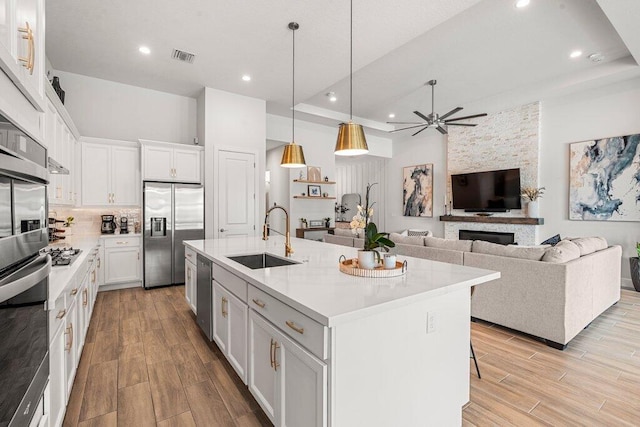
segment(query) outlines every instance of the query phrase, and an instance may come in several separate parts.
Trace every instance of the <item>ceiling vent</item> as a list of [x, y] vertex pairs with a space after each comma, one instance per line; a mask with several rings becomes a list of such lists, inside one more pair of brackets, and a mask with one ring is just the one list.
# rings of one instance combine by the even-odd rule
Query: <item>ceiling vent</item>
[[181, 50], [175, 49], [174, 49], [172, 53], [171, 57], [179, 61], [186, 62], [191, 64], [193, 63], [195, 58], [195, 54], [189, 53]]

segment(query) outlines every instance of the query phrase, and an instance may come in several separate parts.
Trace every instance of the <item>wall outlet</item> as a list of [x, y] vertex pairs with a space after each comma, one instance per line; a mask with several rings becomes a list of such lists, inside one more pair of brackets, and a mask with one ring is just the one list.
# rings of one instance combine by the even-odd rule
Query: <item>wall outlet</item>
[[432, 312], [428, 313], [427, 312], [426, 327], [426, 333], [428, 334], [436, 332], [437, 328], [437, 318], [436, 313]]

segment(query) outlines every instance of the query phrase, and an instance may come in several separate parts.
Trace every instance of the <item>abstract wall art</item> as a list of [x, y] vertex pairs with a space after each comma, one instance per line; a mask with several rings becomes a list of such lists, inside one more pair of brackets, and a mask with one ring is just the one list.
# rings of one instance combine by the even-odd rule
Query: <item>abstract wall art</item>
[[570, 180], [569, 219], [574, 220], [635, 221], [640, 221], [640, 134], [607, 138], [570, 144]]
[[424, 164], [422, 165], [403, 167], [403, 215], [417, 217], [433, 217], [433, 164]]

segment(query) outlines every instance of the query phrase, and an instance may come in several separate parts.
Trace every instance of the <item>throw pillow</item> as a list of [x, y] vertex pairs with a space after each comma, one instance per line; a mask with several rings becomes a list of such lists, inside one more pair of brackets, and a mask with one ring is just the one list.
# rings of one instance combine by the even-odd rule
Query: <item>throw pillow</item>
[[556, 234], [556, 235], [549, 238], [541, 243], [541, 245], [550, 244], [548, 245], [554, 246], [560, 242], [561, 240], [561, 238], [559, 234]]
[[476, 253], [482, 253], [486, 254], [514, 258], [525, 259], [535, 261], [541, 260], [547, 248], [545, 247], [527, 247], [509, 246], [478, 240], [474, 240], [472, 251]]
[[606, 249], [608, 246], [606, 239], [599, 237], [586, 237], [582, 238], [576, 238], [570, 239], [573, 243], [577, 245], [580, 250], [580, 256], [582, 256], [590, 254], [600, 250]]
[[388, 236], [390, 240], [397, 244], [402, 244], [413, 245], [424, 246], [424, 237], [420, 236], [404, 236], [398, 233], [392, 233]]
[[561, 241], [553, 247], [548, 248], [545, 252], [544, 256], [542, 257], [542, 261], [546, 262], [557, 263], [564, 263], [576, 259], [580, 258], [580, 248], [576, 244], [569, 240], [566, 239]]
[[341, 228], [335, 228], [334, 230], [334, 234], [340, 236], [351, 237], [355, 237], [355, 235], [352, 231], [351, 229]]
[[433, 235], [431, 231], [427, 230], [412, 229], [408, 229], [407, 231], [407, 235], [410, 236], [427, 236], [431, 237]]
[[425, 246], [430, 247], [468, 252], [472, 251], [471, 250], [472, 244], [472, 240], [454, 240], [446, 239], [435, 237], [424, 237]]

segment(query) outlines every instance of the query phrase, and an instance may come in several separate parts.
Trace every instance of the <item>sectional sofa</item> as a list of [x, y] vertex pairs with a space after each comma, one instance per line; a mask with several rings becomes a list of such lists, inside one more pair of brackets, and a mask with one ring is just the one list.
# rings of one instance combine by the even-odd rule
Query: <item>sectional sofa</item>
[[[450, 240], [427, 236], [407, 236], [391, 233], [390, 238], [397, 244], [393, 251], [397, 254], [468, 266], [500, 271], [501, 278], [477, 287], [472, 299], [471, 313], [473, 318], [480, 319], [544, 339], [547, 344], [555, 348], [562, 349], [582, 330], [604, 311], [620, 299], [621, 267], [621, 246], [607, 246], [605, 239], [599, 237], [566, 239], [554, 246], [547, 245], [530, 247], [505, 246], [482, 241]], [[326, 235], [324, 241], [354, 247], [362, 247], [362, 240], [348, 235]]]

